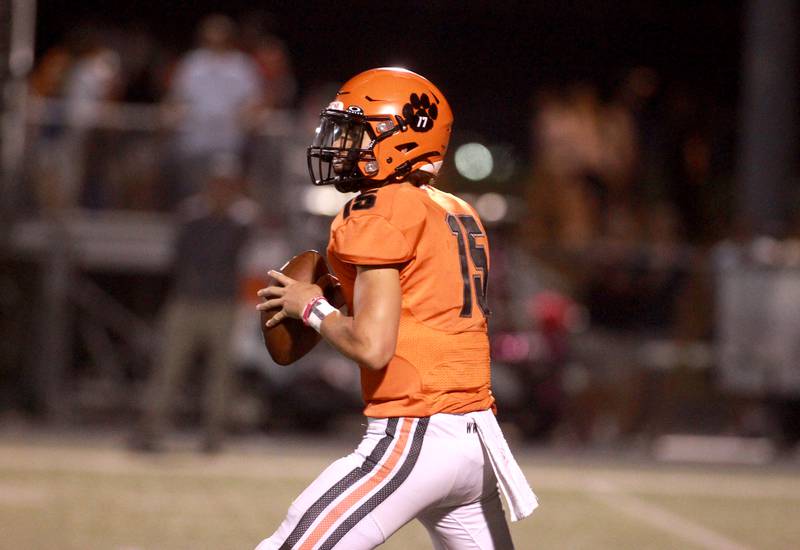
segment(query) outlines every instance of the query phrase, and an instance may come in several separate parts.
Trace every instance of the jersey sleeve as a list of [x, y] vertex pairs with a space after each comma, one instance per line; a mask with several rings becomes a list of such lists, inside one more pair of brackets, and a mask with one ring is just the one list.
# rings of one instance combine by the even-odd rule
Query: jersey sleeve
[[384, 265], [405, 263], [415, 258], [417, 245], [425, 224], [424, 208], [419, 202], [418, 198], [409, 193], [387, 192], [382, 191], [377, 194], [374, 207], [361, 210], [350, 210], [345, 218], [331, 232], [331, 250], [344, 262], [359, 265]]

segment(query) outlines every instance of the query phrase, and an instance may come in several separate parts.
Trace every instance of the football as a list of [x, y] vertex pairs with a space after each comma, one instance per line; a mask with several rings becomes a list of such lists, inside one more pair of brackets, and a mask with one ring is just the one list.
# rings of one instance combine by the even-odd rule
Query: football
[[[261, 327], [265, 345], [272, 359], [279, 365], [287, 365], [296, 361], [308, 353], [322, 338], [314, 329], [305, 325], [301, 320], [290, 318], [285, 319], [275, 326], [270, 328], [266, 327], [266, 323], [280, 309], [274, 308], [260, 312]], [[279, 270], [285, 275], [297, 281], [318, 284], [322, 289], [326, 299], [335, 307], [342, 307], [344, 301], [338, 279], [330, 273], [326, 261], [317, 251], [308, 250], [292, 258]], [[269, 277], [265, 286], [273, 286], [277, 284], [275, 278]]]

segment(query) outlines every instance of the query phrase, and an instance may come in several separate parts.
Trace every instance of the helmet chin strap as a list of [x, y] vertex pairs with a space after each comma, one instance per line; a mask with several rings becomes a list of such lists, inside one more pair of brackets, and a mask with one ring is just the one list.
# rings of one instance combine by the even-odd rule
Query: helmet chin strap
[[[390, 184], [405, 180], [412, 172], [413, 165], [418, 162], [437, 155], [437, 153], [430, 152], [408, 160], [397, 166], [392, 174], [388, 177], [382, 180], [377, 180], [362, 176], [345, 181], [335, 183], [336, 190], [347, 193], [359, 191], [365, 189], [378, 188]], [[426, 173], [429, 177], [425, 178], [426, 181], [433, 178], [434, 174], [430, 173]]]

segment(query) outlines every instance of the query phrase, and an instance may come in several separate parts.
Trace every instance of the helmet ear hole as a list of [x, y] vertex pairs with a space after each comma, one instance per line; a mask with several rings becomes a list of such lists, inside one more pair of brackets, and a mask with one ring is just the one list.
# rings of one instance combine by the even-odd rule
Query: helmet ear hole
[[412, 150], [419, 146], [417, 142], [406, 142], [408, 143], [398, 144], [395, 148], [396, 150], [403, 153], [407, 153]]

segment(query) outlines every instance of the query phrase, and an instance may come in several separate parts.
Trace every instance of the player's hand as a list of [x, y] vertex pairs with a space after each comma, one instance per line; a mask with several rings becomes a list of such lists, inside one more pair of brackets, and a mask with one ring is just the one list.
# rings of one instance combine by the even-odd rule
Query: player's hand
[[323, 295], [322, 289], [318, 285], [299, 282], [275, 270], [271, 270], [268, 274], [275, 279], [278, 284], [261, 289], [256, 293], [266, 300], [256, 306], [258, 310], [267, 310], [275, 308], [282, 308], [266, 323], [267, 327], [275, 326], [287, 317], [300, 319], [307, 304], [314, 298]]

